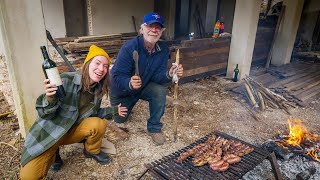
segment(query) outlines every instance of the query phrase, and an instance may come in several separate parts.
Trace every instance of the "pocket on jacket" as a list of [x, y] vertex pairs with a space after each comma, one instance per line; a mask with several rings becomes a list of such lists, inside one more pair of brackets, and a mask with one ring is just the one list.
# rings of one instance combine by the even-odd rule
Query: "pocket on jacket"
[[67, 104], [61, 104], [59, 110], [59, 115], [65, 118], [72, 118], [75, 113], [77, 109], [75, 106], [65, 105]]

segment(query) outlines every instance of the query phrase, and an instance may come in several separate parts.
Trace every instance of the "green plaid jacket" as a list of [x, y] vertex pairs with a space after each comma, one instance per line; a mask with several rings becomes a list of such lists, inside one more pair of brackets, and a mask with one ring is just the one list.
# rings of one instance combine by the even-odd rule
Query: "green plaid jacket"
[[117, 114], [117, 107], [100, 108], [102, 97], [102, 95], [94, 98], [93, 107], [79, 117], [78, 105], [79, 101], [80, 91], [81, 75], [74, 72], [60, 74], [63, 82], [63, 86], [66, 92], [66, 96], [62, 99], [49, 103], [47, 99], [45, 93], [39, 96], [36, 102], [36, 108], [38, 115], [37, 119], [33, 125], [30, 129], [28, 134], [25, 140], [24, 148], [22, 152], [21, 159], [21, 165], [23, 166], [36, 157], [44, 152], [55, 144], [62, 136], [68, 132], [77, 121], [80, 122], [84, 119], [88, 117], [93, 116], [107, 119], [111, 119], [113, 115]]

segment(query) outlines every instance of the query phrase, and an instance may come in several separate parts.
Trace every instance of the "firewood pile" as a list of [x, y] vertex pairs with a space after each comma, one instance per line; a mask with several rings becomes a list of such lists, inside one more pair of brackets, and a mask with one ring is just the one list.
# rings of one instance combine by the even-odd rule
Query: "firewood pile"
[[296, 107], [296, 103], [291, 100], [292, 99], [287, 99], [283, 96], [274, 92], [269, 89], [265, 87], [260, 83], [247, 76], [244, 80], [243, 83], [245, 87], [248, 97], [253, 107], [257, 109], [260, 108], [264, 112], [267, 108], [280, 109], [284, 110], [286, 113], [290, 114], [288, 107]]
[[102, 48], [108, 53], [110, 57], [114, 59], [119, 51], [122, 45], [129, 40], [132, 39], [138, 35], [137, 31], [132, 33], [128, 33], [110, 34], [106, 35], [90, 36], [75, 37], [71, 38], [72, 37], [64, 38], [58, 38], [54, 40], [58, 43], [56, 44], [62, 45], [63, 49], [68, 53], [77, 55], [80, 59], [84, 59], [89, 50], [89, 47], [94, 44]]

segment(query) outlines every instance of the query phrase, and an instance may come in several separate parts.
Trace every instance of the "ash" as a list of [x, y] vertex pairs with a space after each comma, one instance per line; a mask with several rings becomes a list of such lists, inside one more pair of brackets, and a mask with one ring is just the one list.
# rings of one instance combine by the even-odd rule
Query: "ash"
[[[311, 167], [315, 167], [316, 168], [316, 172], [308, 179], [311, 180], [319, 180], [320, 178], [320, 164], [319, 162], [311, 161], [308, 159], [304, 157], [298, 156], [296, 156], [288, 160], [277, 160], [279, 165], [280, 170], [284, 180], [294, 180], [296, 179], [296, 175], [305, 170]], [[257, 166], [251, 171], [245, 174], [242, 178], [244, 180], [274, 180], [276, 179], [273, 172], [270, 161], [265, 159], [262, 163]]]

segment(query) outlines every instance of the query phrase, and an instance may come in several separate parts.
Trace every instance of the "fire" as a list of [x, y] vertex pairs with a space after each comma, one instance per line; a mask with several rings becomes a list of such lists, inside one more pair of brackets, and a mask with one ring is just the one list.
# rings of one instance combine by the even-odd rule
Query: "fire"
[[316, 147], [317, 148], [315, 148], [312, 150], [306, 153], [308, 155], [312, 156], [315, 160], [320, 161], [318, 158], [317, 151], [320, 149]]
[[301, 120], [299, 119], [294, 119], [293, 118], [292, 123], [290, 119], [288, 120], [289, 128], [290, 132], [288, 136], [289, 137], [285, 142], [290, 145], [295, 146], [300, 145], [308, 131], [307, 130], [302, 124]]
[[289, 131], [290, 131], [288, 135], [286, 136], [287, 138], [284, 142], [286, 143], [282, 144], [284, 143], [278, 143], [276, 144], [283, 146], [281, 147], [291, 146], [303, 148], [305, 149], [305, 154], [310, 156], [314, 159], [318, 161], [319, 161], [318, 156], [319, 151], [319, 147], [315, 146], [315, 144], [319, 142], [319, 137], [315, 134], [310, 133], [307, 128], [303, 125], [301, 120], [299, 119], [289, 119], [288, 121]]
[[317, 142], [317, 135], [315, 134], [310, 133], [306, 127], [304, 126], [303, 125], [301, 120], [299, 119], [294, 119], [290, 120], [289, 118], [288, 123], [290, 132], [288, 136], [288, 138], [285, 142], [290, 145], [295, 146], [301, 145], [302, 142], [306, 140], [310, 141]]

